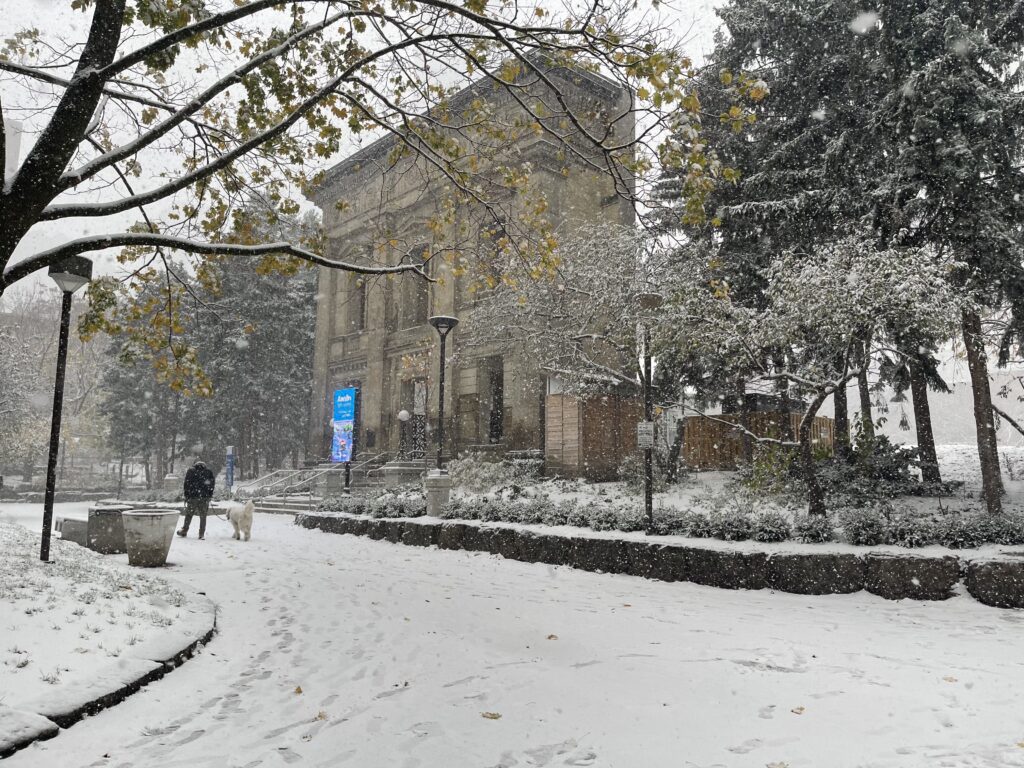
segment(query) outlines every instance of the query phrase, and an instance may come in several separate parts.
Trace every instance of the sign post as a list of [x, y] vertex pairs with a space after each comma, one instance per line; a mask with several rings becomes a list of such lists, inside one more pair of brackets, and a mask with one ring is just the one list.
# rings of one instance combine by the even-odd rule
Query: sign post
[[235, 457], [234, 447], [230, 445], [226, 447], [226, 463], [225, 467], [226, 483], [229, 493], [233, 486], [235, 463], [236, 455]]
[[336, 463], [346, 463], [352, 461], [354, 450], [356, 403], [358, 392], [357, 388], [347, 388], [334, 391], [333, 404], [331, 462]]

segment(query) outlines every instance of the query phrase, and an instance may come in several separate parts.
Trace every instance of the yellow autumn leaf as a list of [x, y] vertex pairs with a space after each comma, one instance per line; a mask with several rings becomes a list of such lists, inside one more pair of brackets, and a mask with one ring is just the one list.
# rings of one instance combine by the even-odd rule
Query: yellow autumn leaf
[[496, 720], [501, 719], [502, 715], [500, 713], [492, 712], [484, 712], [480, 714], [484, 719]]
[[304, 692], [299, 684], [294, 690], [295, 695], [300, 695]]

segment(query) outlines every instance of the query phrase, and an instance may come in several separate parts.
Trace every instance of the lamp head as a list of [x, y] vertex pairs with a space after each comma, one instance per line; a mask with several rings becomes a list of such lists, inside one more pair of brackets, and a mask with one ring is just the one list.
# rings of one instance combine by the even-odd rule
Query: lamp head
[[88, 258], [81, 256], [70, 256], [50, 266], [48, 273], [61, 290], [66, 293], [73, 293], [90, 282], [92, 271], [92, 263]]
[[411, 414], [407, 410], [403, 409], [398, 412], [397, 417], [401, 422], [407, 422], [411, 418]]
[[430, 317], [428, 322], [443, 336], [449, 332], [457, 325], [459, 321], [456, 317], [439, 315]]

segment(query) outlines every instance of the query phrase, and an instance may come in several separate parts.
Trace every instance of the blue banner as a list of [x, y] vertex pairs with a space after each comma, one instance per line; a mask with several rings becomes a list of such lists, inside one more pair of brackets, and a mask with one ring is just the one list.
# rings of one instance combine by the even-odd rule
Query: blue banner
[[358, 390], [354, 388], [335, 390], [333, 400], [333, 415], [332, 419], [333, 433], [331, 452], [331, 461], [338, 463], [352, 461], [353, 451], [356, 402]]

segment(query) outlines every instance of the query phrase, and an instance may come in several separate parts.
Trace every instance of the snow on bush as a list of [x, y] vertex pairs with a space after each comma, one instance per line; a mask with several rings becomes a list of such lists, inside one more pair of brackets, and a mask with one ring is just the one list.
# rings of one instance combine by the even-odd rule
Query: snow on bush
[[835, 531], [831, 520], [828, 516], [806, 515], [801, 515], [794, 520], [793, 533], [795, 539], [807, 543], [821, 543], [830, 541], [835, 538]]
[[781, 513], [776, 511], [768, 511], [755, 516], [753, 523], [752, 538], [759, 542], [780, 542], [790, 539], [793, 531], [789, 519]]
[[486, 492], [497, 488], [523, 484], [536, 478], [543, 467], [543, 459], [531, 459], [505, 458], [497, 460], [482, 453], [467, 453], [449, 462], [448, 469], [453, 487], [475, 492]]
[[[723, 489], [705, 491], [692, 496], [690, 509], [656, 508], [652, 534], [769, 543], [792, 541], [812, 543], [839, 541], [861, 546], [893, 545], [910, 548], [936, 544], [957, 549], [978, 547], [984, 544], [1024, 545], [1024, 514], [1019, 509], [995, 517], [974, 508], [951, 510], [940, 505], [937, 510], [925, 511], [898, 500], [871, 498], [854, 501], [847, 498], [828, 516], [795, 515], [790, 507], [766, 505], [762, 495], [743, 485], [732, 484]], [[452, 498], [439, 512], [440, 519], [588, 528], [598, 531], [644, 531], [648, 527], [641, 500], [636, 496], [620, 496], [601, 487], [593, 497], [556, 499], [540, 488], [513, 484], [482, 495]], [[318, 508], [322, 512], [339, 512], [383, 518], [417, 517], [426, 515], [426, 501], [423, 492], [406, 490], [400, 492], [388, 491], [376, 497], [342, 496], [325, 499]], [[558, 489], [579, 492], [581, 488], [575, 485]]]

